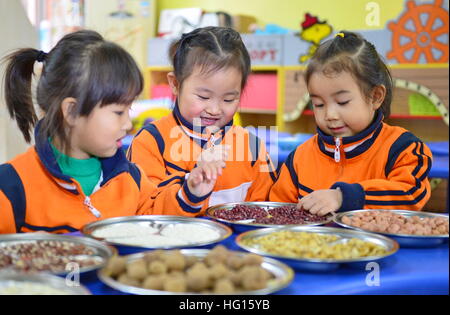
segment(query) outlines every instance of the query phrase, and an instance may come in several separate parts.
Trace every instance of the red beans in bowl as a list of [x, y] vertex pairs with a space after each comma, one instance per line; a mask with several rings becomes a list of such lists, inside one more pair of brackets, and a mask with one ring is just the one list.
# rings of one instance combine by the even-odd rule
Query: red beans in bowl
[[250, 219], [262, 218], [267, 217], [267, 212], [261, 208], [256, 206], [236, 205], [230, 210], [226, 210], [224, 209], [215, 211], [215, 216], [221, 219], [232, 221], [236, 221]]
[[312, 214], [306, 210], [298, 209], [294, 206], [284, 206], [271, 209], [267, 211], [257, 206], [238, 205], [229, 210], [216, 210], [214, 214], [218, 218], [230, 221], [237, 221], [241, 220], [256, 219], [252, 223], [281, 225], [286, 224], [305, 224], [322, 222], [328, 219], [328, 217], [323, 217]]

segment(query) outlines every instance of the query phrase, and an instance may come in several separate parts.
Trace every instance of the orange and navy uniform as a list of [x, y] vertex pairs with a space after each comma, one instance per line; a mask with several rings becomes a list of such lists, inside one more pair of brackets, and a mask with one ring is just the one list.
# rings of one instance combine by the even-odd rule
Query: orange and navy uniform
[[343, 211], [359, 209], [396, 209], [421, 210], [430, 197], [431, 191], [429, 182], [427, 177], [432, 165], [432, 157], [431, 152], [425, 144], [415, 136], [403, 128], [389, 125], [382, 122], [383, 116], [381, 111], [377, 111], [375, 120], [366, 130], [352, 137], [336, 138], [325, 134], [318, 127], [318, 133], [291, 153], [282, 166], [278, 180], [272, 188], [270, 194], [270, 201], [296, 202], [303, 197], [316, 190], [339, 188], [343, 194], [343, 203], [339, 211]]
[[[52, 233], [64, 233], [77, 231], [85, 225], [91, 222], [112, 217], [137, 215], [162, 214], [194, 216], [195, 213], [183, 211], [188, 207], [197, 207], [197, 202], [187, 187], [174, 184], [161, 191], [151, 182], [140, 168], [128, 161], [123, 150], [118, 150], [113, 157], [100, 159], [102, 170], [102, 175], [96, 188], [89, 197], [84, 194], [80, 185], [76, 180], [65, 175], [61, 172], [49, 142], [40, 140], [36, 134], [36, 145], [12, 160], [0, 166], [0, 233], [13, 233], [39, 231], [46, 231]], [[193, 200], [186, 198], [180, 205], [180, 201], [176, 196], [182, 193], [187, 196], [192, 196]], [[35, 131], [37, 135], [39, 124]]]
[[149, 178], [162, 189], [167, 185], [176, 182], [182, 183], [196, 165], [198, 159], [203, 150], [213, 145], [228, 145], [230, 149], [222, 175], [218, 178], [211, 194], [204, 200], [203, 211], [209, 206], [230, 202], [253, 201], [266, 201], [270, 188], [276, 179], [275, 170], [263, 143], [255, 136], [242, 127], [233, 125], [232, 121], [214, 134], [208, 134], [206, 128], [196, 128], [182, 117], [176, 104], [172, 114], [143, 127], [134, 138], [128, 152], [128, 158], [133, 162], [141, 166]]

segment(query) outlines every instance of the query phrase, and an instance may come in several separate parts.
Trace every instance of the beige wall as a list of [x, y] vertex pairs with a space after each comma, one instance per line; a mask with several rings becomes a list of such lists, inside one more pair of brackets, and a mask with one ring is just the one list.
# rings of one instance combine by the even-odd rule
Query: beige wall
[[[6, 54], [17, 48], [28, 47], [38, 47], [38, 33], [30, 23], [22, 6], [20, 1], [12, 0], [0, 0], [0, 55], [1, 59]], [[0, 91], [0, 164], [11, 159], [18, 154], [24, 152], [28, 146], [25, 142], [15, 122], [10, 120], [4, 100], [3, 91], [3, 81], [5, 65], [0, 63], [0, 74], [2, 83]]]
[[[110, 13], [118, 11], [118, 1], [106, 0], [86, 0], [85, 5], [85, 20], [86, 28], [95, 30], [102, 34], [107, 39], [117, 43], [129, 51], [143, 70], [147, 64], [147, 40], [155, 35], [156, 7], [156, 0], [148, 0], [144, 1], [138, 0], [126, 0], [125, 11], [131, 13], [133, 17], [127, 18], [111, 17]], [[143, 2], [148, 4], [147, 8], [142, 7]]]
[[[224, 11], [234, 15], [240, 14], [254, 16], [260, 25], [264, 26], [269, 23], [276, 24], [291, 29], [301, 31], [300, 24], [304, 19], [304, 14], [308, 12], [313, 15], [319, 17], [319, 20], [325, 20], [336, 29], [360, 30], [365, 29], [384, 29], [388, 20], [395, 19], [406, 7], [405, 0], [318, 0], [312, 1], [308, 0], [158, 0], [158, 11], [164, 9], [195, 7], [199, 7], [207, 11]], [[367, 25], [366, 20], [367, 14], [371, 14], [379, 12], [379, 23], [374, 25]], [[428, 2], [434, 2], [420, 0], [415, 3]]]

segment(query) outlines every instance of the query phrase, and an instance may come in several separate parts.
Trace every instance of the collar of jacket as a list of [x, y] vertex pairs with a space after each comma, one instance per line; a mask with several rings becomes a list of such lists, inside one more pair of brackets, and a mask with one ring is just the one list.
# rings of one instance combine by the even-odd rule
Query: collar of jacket
[[[74, 183], [74, 179], [62, 173], [48, 139], [43, 139], [39, 135], [41, 121], [39, 121], [35, 128], [35, 147], [39, 158], [45, 167], [54, 178], [58, 185], [72, 193], [77, 195], [81, 193], [77, 189], [77, 187]], [[129, 162], [126, 158], [125, 154], [122, 149], [118, 149], [114, 156], [107, 158], [99, 158], [101, 163], [103, 180], [100, 184], [101, 187], [111, 179], [123, 172], [130, 172], [130, 167]]]
[[195, 141], [196, 141], [203, 149], [211, 138], [211, 136], [214, 136], [215, 144], [221, 143], [221, 140], [232, 126], [233, 124], [233, 119], [224, 126], [219, 130], [212, 135], [205, 126], [199, 126], [201, 127], [194, 126], [184, 118], [181, 114], [179, 108], [177, 100], [173, 111], [173, 115], [177, 123], [183, 130], [187, 135]]
[[[382, 129], [383, 125], [383, 115], [381, 109], [378, 109], [374, 120], [368, 128], [358, 134], [349, 137], [345, 137], [341, 138], [341, 146], [345, 154], [345, 158], [352, 158], [357, 156], [368, 150], [367, 149], [374, 143]], [[325, 154], [333, 158], [334, 158], [334, 152], [336, 144], [336, 138], [332, 136], [325, 134], [321, 129], [317, 127], [319, 149]]]

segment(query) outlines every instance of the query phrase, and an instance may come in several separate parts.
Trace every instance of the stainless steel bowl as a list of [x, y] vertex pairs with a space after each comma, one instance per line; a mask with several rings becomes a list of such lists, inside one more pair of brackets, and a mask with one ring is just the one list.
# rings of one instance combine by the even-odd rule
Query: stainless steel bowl
[[[46, 273], [24, 274], [9, 270], [7, 271], [0, 271], [0, 295], [34, 295], [38, 294], [49, 295], [53, 294], [53, 291], [60, 292], [56, 294], [71, 295], [90, 295], [91, 293], [82, 285], [72, 282], [68, 282], [64, 279], [54, 275]], [[39, 286], [39, 289], [44, 288], [48, 288], [49, 291], [33, 292], [29, 292], [30, 288], [26, 286]]]
[[[234, 293], [238, 295], [260, 295], [273, 293], [287, 287], [292, 281], [294, 277], [294, 273], [292, 269], [279, 261], [265, 257], [263, 257], [262, 267], [274, 275], [275, 278], [268, 281], [268, 286], [265, 288], [260, 290], [246, 291], [241, 291]], [[153, 290], [136, 287], [120, 283], [111, 277], [106, 275], [105, 270], [106, 269], [98, 270], [98, 276], [103, 283], [119, 291], [132, 294], [143, 295], [177, 295], [181, 294], [183, 295], [187, 294], [192, 295], [204, 295], [204, 293], [195, 293], [191, 292], [181, 293], [176, 293], [167, 291]], [[184, 256], [191, 256], [199, 258], [203, 258], [206, 257], [210, 250], [204, 249], [182, 249], [181, 252]], [[144, 258], [145, 252], [136, 254], [125, 256], [128, 262], [130, 262]], [[241, 252], [233, 252], [239, 255], [247, 255], [247, 253]]]
[[267, 211], [271, 209], [280, 207], [285, 206], [295, 206], [295, 203], [269, 202], [240, 202], [236, 203], [228, 203], [217, 205], [210, 207], [206, 210], [206, 215], [211, 218], [215, 220], [225, 224], [231, 226], [235, 232], [240, 233], [260, 228], [278, 228], [290, 226], [315, 226], [324, 225], [329, 223], [333, 221], [333, 216], [327, 217], [323, 221], [319, 222], [313, 222], [305, 224], [295, 224], [283, 225], [269, 224], [253, 223], [248, 221], [250, 220], [234, 221], [226, 220], [218, 217], [215, 215], [215, 211], [220, 210], [232, 210], [235, 206], [239, 205], [252, 206], [257, 206], [266, 210]]
[[[230, 228], [220, 223], [204, 219], [178, 216], [160, 215], [146, 215], [144, 216], [137, 216], [119, 217], [102, 220], [87, 225], [82, 229], [82, 233], [87, 236], [95, 239], [107, 242], [108, 244], [116, 246], [121, 254], [131, 253], [141, 251], [144, 249], [168, 249], [185, 248], [206, 247], [211, 246], [229, 237], [232, 233]], [[170, 245], [153, 246], [133, 245], [126, 242], [126, 238], [124, 239], [111, 237], [112, 238], [101, 238], [95, 236], [95, 232], [101, 229], [124, 223], [130, 223], [140, 227], [150, 227], [163, 229], [172, 225], [189, 224], [193, 224], [211, 229], [217, 232], [219, 236], [217, 238], [206, 241], [195, 241], [186, 243], [182, 245], [178, 244]]]
[[[280, 260], [292, 267], [296, 269], [319, 272], [325, 272], [335, 270], [343, 265], [347, 265], [351, 267], [360, 268], [370, 262], [380, 262], [398, 251], [399, 247], [397, 242], [386, 237], [372, 233], [363, 232], [339, 228], [325, 227], [313, 227], [299, 227], [269, 228], [256, 230], [243, 233], [237, 236], [236, 241], [238, 246], [248, 251], [261, 255], [272, 257]], [[268, 235], [280, 231], [305, 232], [326, 235], [336, 235], [340, 241], [344, 242], [349, 239], [355, 238], [382, 246], [386, 251], [385, 255], [365, 257], [361, 257], [350, 259], [316, 259], [291, 257], [283, 255], [279, 255], [268, 252], [256, 246], [249, 246], [243, 243], [245, 240], [249, 240]]]
[[374, 210], [367, 209], [365, 210], [357, 210], [339, 213], [334, 217], [334, 222], [340, 226], [350, 229], [380, 234], [386, 236], [395, 240], [399, 243], [401, 247], [433, 247], [438, 246], [448, 241], [449, 235], [425, 235], [425, 236], [405, 234], [380, 233], [367, 230], [348, 225], [343, 223], [342, 220], [345, 215], [351, 217], [358, 213], [363, 213], [371, 211], [388, 212], [398, 214], [408, 218], [414, 216], [418, 216], [421, 218], [434, 218], [439, 217], [444, 218], [448, 220], [448, 215], [425, 212], [421, 212], [405, 210], [382, 210], [378, 209]]
[[66, 275], [75, 271], [81, 274], [85, 274], [105, 266], [110, 257], [116, 252], [115, 249], [99, 241], [90, 238], [84, 237], [62, 235], [42, 233], [26, 233], [22, 234], [8, 234], [0, 235], [0, 253], [3, 246], [27, 243], [34, 243], [38, 241], [68, 242], [75, 244], [83, 245], [90, 248], [95, 254], [84, 257], [86, 255], [81, 255], [81, 257], [75, 257], [70, 261], [76, 264], [81, 259], [92, 259], [98, 261], [93, 265], [84, 267], [74, 270], [75, 265], [67, 266], [69, 270], [63, 270], [59, 272], [53, 272], [53, 274], [62, 275]]

